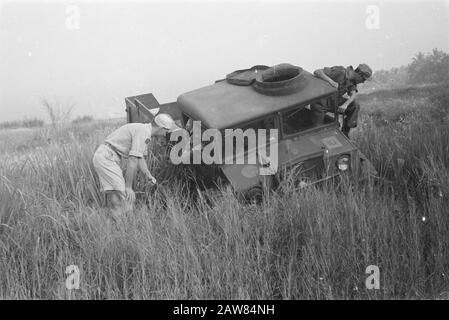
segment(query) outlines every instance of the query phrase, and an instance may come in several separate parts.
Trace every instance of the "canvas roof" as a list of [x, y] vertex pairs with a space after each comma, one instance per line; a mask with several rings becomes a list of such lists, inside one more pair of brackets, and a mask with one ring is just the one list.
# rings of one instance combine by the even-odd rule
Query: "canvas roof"
[[210, 128], [222, 129], [235, 127], [236, 125], [250, 121], [306, 102], [318, 97], [328, 95], [336, 92], [336, 89], [331, 86], [326, 82], [316, 77], [304, 70], [305, 74], [304, 81], [306, 81], [305, 86], [302, 90], [289, 95], [279, 96], [271, 96], [259, 93], [251, 86], [237, 86], [223, 81], [185, 93], [179, 96], [177, 100], [178, 104], [182, 111], [189, 115], [195, 120], [200, 120], [203, 126]]

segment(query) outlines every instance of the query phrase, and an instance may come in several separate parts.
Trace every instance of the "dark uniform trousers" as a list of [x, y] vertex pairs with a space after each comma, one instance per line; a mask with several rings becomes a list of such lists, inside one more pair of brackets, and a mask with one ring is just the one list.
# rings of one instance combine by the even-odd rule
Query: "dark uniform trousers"
[[[338, 105], [341, 106], [347, 99], [343, 98], [344, 93], [349, 95], [353, 91], [357, 92], [357, 84], [354, 79], [352, 79], [348, 76], [354, 72], [352, 65], [346, 68], [342, 66], [334, 66], [332, 67], [324, 67], [323, 72], [334, 81], [338, 83]], [[361, 107], [355, 99], [345, 111], [342, 131], [347, 137], [351, 128], [355, 128], [357, 124], [358, 113]], [[334, 112], [331, 106], [326, 104], [326, 99], [317, 103], [311, 105], [313, 125], [321, 125], [324, 121], [326, 111]]]
[[[342, 131], [347, 136], [351, 128], [355, 128], [357, 125], [358, 114], [360, 109], [360, 106], [356, 98], [347, 108], [344, 113], [344, 117]], [[332, 110], [332, 106], [327, 104], [325, 99], [324, 100], [311, 104], [312, 117], [312, 121], [315, 126], [323, 124], [326, 111], [327, 112], [335, 112]], [[347, 99], [343, 97], [338, 97], [338, 107], [345, 103]]]

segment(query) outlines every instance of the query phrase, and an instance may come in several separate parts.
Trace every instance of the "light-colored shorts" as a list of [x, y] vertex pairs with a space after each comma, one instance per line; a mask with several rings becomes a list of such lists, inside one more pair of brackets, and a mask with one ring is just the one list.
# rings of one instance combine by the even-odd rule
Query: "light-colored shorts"
[[119, 155], [108, 146], [103, 144], [98, 147], [93, 157], [93, 163], [95, 170], [98, 174], [101, 187], [101, 191], [109, 191], [114, 190], [124, 192], [125, 190], [125, 182], [122, 169], [121, 168], [121, 160]]

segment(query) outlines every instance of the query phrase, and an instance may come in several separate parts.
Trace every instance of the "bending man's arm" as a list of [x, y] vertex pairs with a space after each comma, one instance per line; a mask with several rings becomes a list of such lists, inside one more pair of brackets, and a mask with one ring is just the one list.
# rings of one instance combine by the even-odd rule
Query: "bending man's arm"
[[138, 169], [144, 173], [148, 179], [150, 179], [153, 184], [157, 183], [156, 182], [156, 179], [152, 175], [147, 166], [147, 164], [145, 158], [144, 159], [143, 157], [138, 159], [138, 164], [137, 162]]
[[333, 80], [328, 76], [324, 73], [323, 69], [319, 69], [314, 71], [314, 75], [319, 78], [327, 82], [332, 86], [336, 88], [338, 88], [338, 83]]
[[354, 101], [355, 98], [358, 94], [358, 92], [354, 90], [350, 92], [349, 97], [345, 102], [345, 103], [340, 106], [339, 105], [338, 111], [341, 113], [343, 113], [349, 105], [350, 104]]
[[133, 190], [132, 189], [132, 185], [136, 175], [138, 162], [138, 158], [134, 156], [129, 156], [128, 158], [126, 171], [125, 176], [125, 191], [126, 199], [131, 202], [134, 202], [135, 198], [135, 195]]
[[356, 91], [351, 91], [349, 95], [349, 99], [344, 103], [348, 105], [352, 102], [353, 102], [358, 94], [358, 92]]

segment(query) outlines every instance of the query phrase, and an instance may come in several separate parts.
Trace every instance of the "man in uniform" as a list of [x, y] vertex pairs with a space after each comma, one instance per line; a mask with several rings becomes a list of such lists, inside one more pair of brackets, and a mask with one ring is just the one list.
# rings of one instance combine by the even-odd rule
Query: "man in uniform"
[[[344, 114], [344, 119], [342, 128], [342, 132], [348, 137], [350, 129], [357, 127], [357, 120], [360, 107], [359, 103], [355, 99], [358, 91], [357, 88], [357, 84], [362, 83], [372, 76], [372, 70], [367, 64], [360, 64], [355, 70], [350, 66], [346, 68], [342, 66], [326, 67], [315, 71], [314, 75], [326, 81], [332, 86], [338, 89], [338, 112]], [[333, 112], [332, 107], [324, 100], [311, 105], [312, 115], [312, 120], [315, 125], [319, 125], [324, 123], [325, 112]], [[349, 98], [342, 97], [347, 94]]]
[[[154, 126], [150, 123], [129, 123], [124, 125], [112, 132], [98, 148], [93, 157], [93, 165], [98, 175], [102, 191], [106, 193], [107, 201], [110, 207], [113, 218], [117, 218], [124, 209], [126, 203], [133, 204], [135, 200], [135, 195], [132, 186], [138, 169], [155, 185], [157, 181], [148, 169], [145, 158], [147, 155], [147, 146], [150, 140], [153, 135], [165, 135], [168, 131], [177, 127], [172, 118], [166, 114], [160, 114], [155, 117], [153, 122]], [[126, 171], [124, 176], [121, 167], [121, 163], [122, 159], [127, 159]]]

